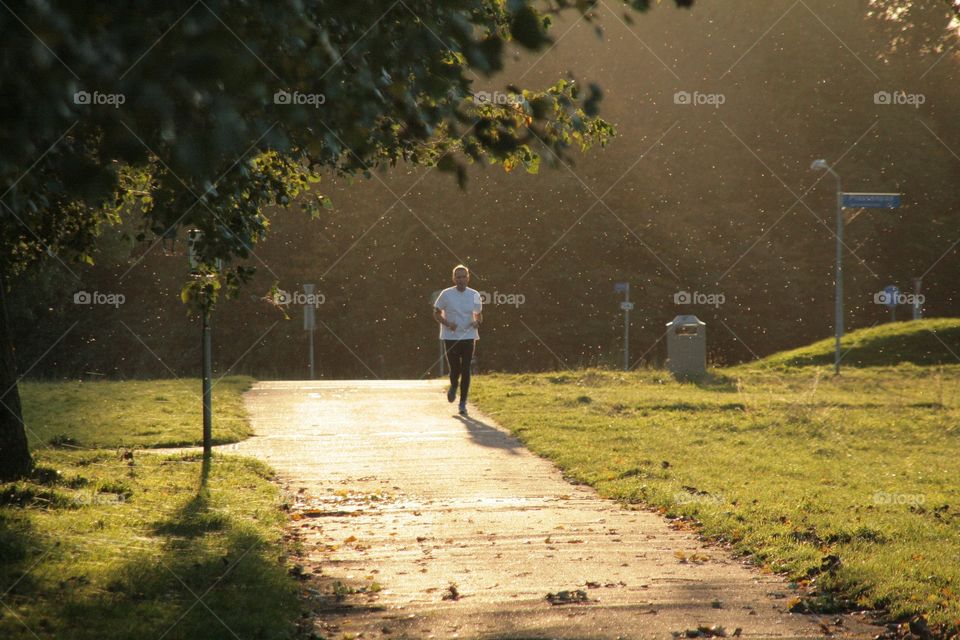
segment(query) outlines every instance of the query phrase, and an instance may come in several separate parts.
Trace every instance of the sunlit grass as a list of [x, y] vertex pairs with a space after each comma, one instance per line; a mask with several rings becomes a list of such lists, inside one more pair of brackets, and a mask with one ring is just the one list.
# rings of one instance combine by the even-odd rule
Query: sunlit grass
[[[99, 447], [167, 447], [197, 445], [202, 444], [202, 404], [200, 380], [192, 379], [179, 380], [113, 381], [25, 382], [20, 385], [24, 415], [30, 446], [36, 448], [49, 444], [94, 448]], [[215, 445], [240, 441], [252, 433], [246, 418], [241, 394], [252, 386], [252, 377], [227, 377], [217, 382], [213, 389], [214, 422], [213, 439]]]
[[[908, 363], [923, 365], [956, 364], [960, 358], [960, 318], [932, 318], [922, 320], [887, 323], [853, 332], [844, 336], [841, 343], [842, 367], [887, 366]], [[789, 367], [833, 364], [835, 355], [835, 339], [831, 337], [796, 349], [775, 354], [757, 362], [754, 366], [767, 367]]]
[[[887, 607], [894, 617], [922, 611], [932, 622], [960, 627], [960, 426], [960, 366], [924, 367], [908, 366], [850, 369], [837, 379], [825, 368], [771, 370], [746, 366], [715, 373], [700, 384], [679, 384], [663, 372], [646, 370], [627, 374], [593, 370], [553, 374], [484, 376], [475, 383], [474, 398], [481, 408], [519, 436], [531, 450], [553, 459], [568, 476], [596, 487], [603, 496], [660, 507], [668, 514], [693, 518], [706, 536], [730, 543], [737, 553], [750, 554], [759, 565], [819, 589], [821, 597], [806, 604], [824, 612], [853, 602], [866, 607]], [[830, 555], [841, 558], [836, 568]]]

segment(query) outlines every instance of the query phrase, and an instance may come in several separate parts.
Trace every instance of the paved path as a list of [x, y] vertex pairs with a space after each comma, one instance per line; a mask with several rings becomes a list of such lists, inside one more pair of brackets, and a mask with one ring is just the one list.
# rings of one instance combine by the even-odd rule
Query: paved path
[[[226, 449], [257, 457], [275, 467], [295, 503], [291, 524], [303, 543], [305, 573], [313, 577], [303, 583], [316, 611], [315, 632], [325, 638], [672, 638], [671, 632], [721, 625], [730, 637], [739, 629], [743, 638], [822, 637], [822, 622], [839, 637], [872, 637], [880, 631], [849, 615], [841, 619], [787, 613], [793, 593], [785, 582], [746, 567], [720, 548], [703, 545], [693, 534], [672, 529], [662, 517], [644, 510], [629, 510], [599, 498], [590, 487], [570, 485], [549, 462], [533, 454], [474, 408], [470, 419], [459, 418], [445, 400], [440, 381], [325, 381], [321, 382], [260, 382], [245, 397], [257, 436]], [[564, 591], [573, 602], [552, 605], [545, 596]], [[345, 595], [339, 603], [328, 596], [335, 588]]]

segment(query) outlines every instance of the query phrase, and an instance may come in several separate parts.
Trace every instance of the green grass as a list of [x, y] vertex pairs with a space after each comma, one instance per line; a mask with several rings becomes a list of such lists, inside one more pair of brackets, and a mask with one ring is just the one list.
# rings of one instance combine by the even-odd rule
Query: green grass
[[[35, 448], [48, 444], [71, 445], [86, 448], [111, 447], [169, 447], [198, 445], [202, 444], [202, 409], [199, 380], [185, 379], [181, 380], [117, 381], [24, 382], [20, 385], [24, 414], [31, 446]], [[252, 435], [243, 406], [242, 395], [253, 383], [252, 377], [226, 377], [213, 387], [214, 424], [213, 437], [214, 444], [233, 443]]]
[[[716, 372], [698, 383], [677, 383], [664, 372], [647, 370], [626, 374], [594, 370], [553, 374], [484, 376], [475, 386], [474, 397], [481, 408], [519, 436], [530, 449], [555, 461], [568, 477], [595, 486], [602, 495], [629, 503], [645, 503], [682, 518], [711, 539], [728, 542], [737, 553], [749, 555], [765, 570], [779, 572], [809, 586], [815, 595], [801, 605], [825, 612], [854, 604], [887, 609], [893, 618], [917, 612], [945, 628], [960, 629], [960, 407], [960, 367], [901, 366], [849, 369], [838, 379], [822, 368], [771, 370], [754, 365]], [[837, 568], [830, 556], [841, 558]]]
[[[289, 574], [284, 529], [286, 517], [270, 468], [250, 458], [215, 455], [208, 466], [197, 453], [165, 454], [117, 449], [121, 445], [194, 442], [198, 421], [154, 409], [149, 399], [182, 407], [183, 383], [161, 381], [128, 383], [27, 384], [24, 396], [28, 416], [46, 417], [41, 437], [57, 433], [97, 449], [39, 447], [34, 450], [37, 467], [31, 478], [0, 486], [0, 636], [3, 640], [193, 638], [232, 640], [236, 638], [276, 639], [293, 637], [301, 609], [296, 580]], [[231, 439], [248, 430], [238, 397], [249, 380], [225, 380], [218, 387], [222, 400], [215, 415], [215, 427], [234, 420]], [[226, 419], [219, 414], [229, 406], [234, 418]]]
[[[960, 318], [938, 318], [915, 321], [888, 323], [846, 334], [841, 342], [842, 366], [862, 367], [895, 365], [901, 363], [928, 365], [957, 363], [960, 359]], [[800, 348], [775, 354], [757, 362], [752, 366], [771, 367], [788, 367], [818, 365], [832, 365], [834, 361], [834, 338], [831, 337]]]

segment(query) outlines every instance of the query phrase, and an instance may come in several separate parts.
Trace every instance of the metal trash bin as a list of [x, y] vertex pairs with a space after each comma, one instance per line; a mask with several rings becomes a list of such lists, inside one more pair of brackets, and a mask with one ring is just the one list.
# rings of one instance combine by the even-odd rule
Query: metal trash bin
[[674, 375], [679, 377], [705, 375], [706, 371], [706, 324], [693, 315], [679, 315], [667, 324], [667, 368]]

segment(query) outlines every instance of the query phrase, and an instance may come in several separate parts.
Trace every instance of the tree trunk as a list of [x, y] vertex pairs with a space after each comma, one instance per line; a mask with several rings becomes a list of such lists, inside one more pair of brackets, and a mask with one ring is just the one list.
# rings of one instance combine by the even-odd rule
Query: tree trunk
[[17, 382], [17, 369], [7, 320], [4, 279], [0, 276], [0, 481], [8, 481], [22, 477], [32, 470], [33, 461], [29, 451], [22, 414], [21, 404]]

